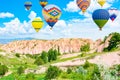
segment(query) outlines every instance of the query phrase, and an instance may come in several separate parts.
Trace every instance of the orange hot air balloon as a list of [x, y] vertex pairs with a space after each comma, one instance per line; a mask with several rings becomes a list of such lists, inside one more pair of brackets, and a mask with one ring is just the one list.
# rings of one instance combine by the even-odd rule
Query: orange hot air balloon
[[82, 11], [83, 13], [86, 12], [87, 9], [90, 5], [91, 0], [77, 0], [76, 2], [78, 6]]

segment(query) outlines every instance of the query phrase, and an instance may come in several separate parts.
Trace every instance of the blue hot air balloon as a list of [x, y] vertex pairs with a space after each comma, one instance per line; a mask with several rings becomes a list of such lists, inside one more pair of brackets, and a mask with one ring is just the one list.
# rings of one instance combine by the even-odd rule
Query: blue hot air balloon
[[110, 15], [109, 17], [109, 12], [107, 10], [103, 9], [98, 9], [94, 11], [92, 15], [93, 20], [98, 26], [101, 31], [102, 29], [109, 19]]
[[27, 1], [27, 3], [26, 1], [24, 5], [27, 10], [30, 10], [31, 6], [32, 8], [32, 3], [29, 1]]

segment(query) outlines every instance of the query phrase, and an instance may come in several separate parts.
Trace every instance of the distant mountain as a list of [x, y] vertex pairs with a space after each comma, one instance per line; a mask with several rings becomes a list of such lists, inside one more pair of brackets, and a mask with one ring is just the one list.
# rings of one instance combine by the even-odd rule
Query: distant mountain
[[22, 40], [32, 40], [34, 38], [17, 38], [13, 39], [0, 39], [0, 44], [6, 44], [10, 42]]

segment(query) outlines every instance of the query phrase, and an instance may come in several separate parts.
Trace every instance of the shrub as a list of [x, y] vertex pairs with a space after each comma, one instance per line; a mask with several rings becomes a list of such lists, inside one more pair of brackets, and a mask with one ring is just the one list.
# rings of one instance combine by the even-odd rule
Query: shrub
[[86, 44], [86, 45], [81, 46], [80, 50], [84, 52], [86, 52], [90, 51], [90, 44]]
[[0, 65], [0, 76], [6, 75], [5, 74], [7, 71], [8, 73], [8, 67], [5, 65]]
[[43, 51], [41, 54], [41, 58], [44, 62], [45, 63], [49, 62], [48, 61], [48, 59], [47, 52]]
[[19, 55], [21, 54], [17, 53], [14, 55], [19, 58], [21, 56]]
[[68, 74], [72, 73], [72, 69], [71, 68], [67, 68], [67, 74]]
[[82, 75], [83, 75], [87, 74], [87, 70], [85, 70], [81, 65], [78, 69], [77, 67], [76, 73], [78, 73]]
[[44, 64], [44, 61], [40, 58], [42, 57], [38, 57], [34, 62], [34, 64], [39, 65], [37, 66], [42, 65]]
[[54, 79], [58, 77], [61, 73], [61, 71], [58, 67], [54, 66], [49, 66], [48, 71], [47, 69], [45, 78], [46, 80], [50, 79]]
[[23, 72], [24, 74], [24, 69], [21, 65], [17, 70], [17, 72], [20, 76]]
[[30, 73], [26, 75], [26, 80], [35, 80], [35, 74], [31, 73]]
[[85, 64], [83, 66], [86, 70], [89, 66], [90, 68], [91, 63], [90, 63], [86, 60]]

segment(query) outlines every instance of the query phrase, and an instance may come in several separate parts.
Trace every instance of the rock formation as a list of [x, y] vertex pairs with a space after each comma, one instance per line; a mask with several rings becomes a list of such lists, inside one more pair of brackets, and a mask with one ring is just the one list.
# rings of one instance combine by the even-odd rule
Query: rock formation
[[110, 37], [107, 39], [106, 39], [105, 43], [101, 44], [102, 42], [102, 40], [100, 39], [95, 41], [88, 39], [82, 39], [78, 38], [74, 39], [76, 38], [66, 39], [50, 40], [24, 40], [11, 42], [7, 44], [5, 44], [1, 46], [0, 45], [0, 49], [4, 50], [5, 51], [10, 53], [11, 52], [25, 54], [37, 54], [42, 52], [43, 51], [47, 51], [52, 48], [57, 49], [59, 48], [61, 53], [73, 53], [80, 52], [80, 48], [81, 46], [86, 44], [90, 44], [90, 48], [92, 52], [92, 49], [94, 53], [95, 51], [99, 52], [103, 52], [101, 51], [105, 48], [104, 47], [108, 46], [109, 41]]

